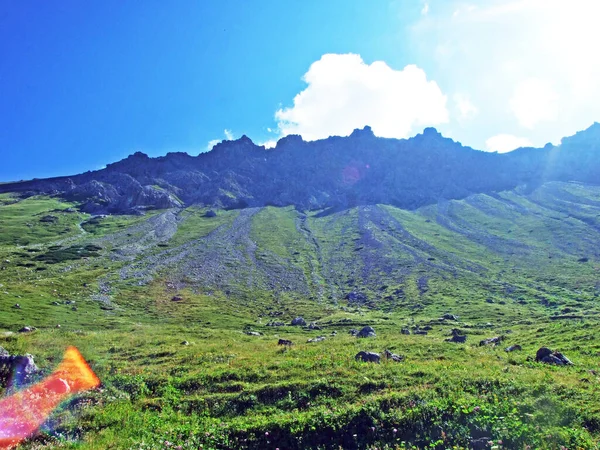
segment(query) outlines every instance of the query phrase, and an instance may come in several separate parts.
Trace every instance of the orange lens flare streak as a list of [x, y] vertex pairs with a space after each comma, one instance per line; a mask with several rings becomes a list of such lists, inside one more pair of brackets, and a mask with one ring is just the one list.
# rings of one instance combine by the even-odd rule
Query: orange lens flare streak
[[32, 434], [43, 424], [58, 405], [76, 393], [91, 389], [99, 386], [100, 382], [83, 357], [75, 347], [69, 347], [66, 351], [62, 361], [53, 373], [35, 385], [15, 393], [9, 397], [0, 400], [0, 450], [11, 449], [15, 447], [23, 440]]

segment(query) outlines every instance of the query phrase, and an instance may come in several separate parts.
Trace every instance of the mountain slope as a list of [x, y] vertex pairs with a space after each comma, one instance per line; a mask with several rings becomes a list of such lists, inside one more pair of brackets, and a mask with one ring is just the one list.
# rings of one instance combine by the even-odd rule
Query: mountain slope
[[348, 137], [332, 137], [321, 141], [305, 142], [298, 136], [286, 136], [271, 150], [255, 145], [245, 136], [235, 141], [225, 141], [215, 146], [212, 151], [193, 157], [183, 153], [171, 153], [166, 156], [153, 159], [139, 152], [101, 170], [73, 176], [0, 185], [0, 192], [17, 192], [58, 195], [70, 201], [82, 202], [82, 210], [92, 213], [130, 213], [144, 209], [188, 206], [194, 204], [230, 208], [293, 205], [303, 210], [311, 210], [381, 203], [412, 209], [444, 199], [460, 199], [475, 193], [490, 193], [513, 189], [522, 184], [531, 189], [546, 181], [577, 181], [596, 184], [600, 177], [600, 124], [594, 124], [590, 128], [564, 140], [558, 148], [548, 145], [542, 149], [524, 148], [503, 155], [477, 151], [443, 137], [433, 128], [426, 128], [422, 134], [406, 140], [376, 138], [370, 129], [356, 130]]

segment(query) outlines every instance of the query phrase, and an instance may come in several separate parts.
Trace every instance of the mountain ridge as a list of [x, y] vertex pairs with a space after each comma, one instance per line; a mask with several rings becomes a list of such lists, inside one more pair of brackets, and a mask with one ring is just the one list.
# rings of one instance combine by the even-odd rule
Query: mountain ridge
[[441, 200], [460, 199], [472, 194], [497, 192], [521, 186], [532, 189], [546, 181], [576, 181], [597, 184], [600, 179], [600, 160], [596, 157], [600, 144], [600, 124], [595, 123], [588, 128], [562, 140], [559, 146], [548, 144], [542, 148], [525, 147], [506, 153], [480, 151], [443, 136], [434, 128], [429, 127], [412, 138], [400, 139], [376, 137], [369, 126], [355, 130], [347, 137], [334, 136], [316, 141], [304, 141], [300, 135], [290, 135], [279, 140], [275, 148], [269, 149], [255, 144], [247, 136], [218, 143], [208, 152], [193, 156], [180, 152], [152, 158], [140, 151], [99, 170], [75, 175], [0, 184], [0, 192], [21, 192], [24, 196], [36, 194], [56, 195], [70, 201], [80, 201], [82, 211], [93, 213], [132, 214], [146, 210], [188, 206], [194, 204], [228, 209], [271, 205], [276, 206], [294, 205], [303, 211], [381, 203], [412, 209]]

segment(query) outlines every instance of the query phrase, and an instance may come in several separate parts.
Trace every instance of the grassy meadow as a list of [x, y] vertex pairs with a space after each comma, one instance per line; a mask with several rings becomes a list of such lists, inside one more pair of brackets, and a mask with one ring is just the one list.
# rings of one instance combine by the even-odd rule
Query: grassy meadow
[[[384, 205], [365, 205], [342, 211], [297, 211], [292, 207], [218, 211], [216, 217], [205, 217], [206, 208], [192, 207], [177, 211], [152, 211], [143, 216], [92, 217], [55, 198], [0, 195], [0, 345], [12, 354], [32, 354], [44, 374], [54, 369], [67, 346], [76, 345], [102, 381], [101, 387], [66, 402], [22, 448], [107, 449], [426, 449], [478, 448], [531, 449], [591, 449], [600, 446], [600, 307], [600, 188], [571, 183], [549, 183], [528, 194], [517, 191], [471, 197], [408, 211]], [[536, 351], [543, 346], [563, 352], [575, 365], [560, 368], [534, 362]], [[383, 359], [381, 364], [357, 362], [354, 357], [360, 350], [381, 353], [387, 349], [405, 358], [402, 362]], [[372, 325], [378, 336], [360, 339], [349, 332]], [[455, 328], [468, 337], [465, 344], [446, 342]], [[299, 315], [320, 329], [289, 325]], [[479, 345], [482, 339], [504, 336], [499, 346]], [[280, 338], [295, 342], [290, 348], [276, 345]], [[523, 350], [507, 353], [504, 348], [518, 343]], [[22, 326], [36, 326], [32, 333], [18, 333]], [[347, 299], [350, 292], [362, 294], [361, 300]], [[319, 342], [306, 342], [320, 335], [326, 338]], [[446, 314], [456, 315], [456, 320], [441, 318]]]

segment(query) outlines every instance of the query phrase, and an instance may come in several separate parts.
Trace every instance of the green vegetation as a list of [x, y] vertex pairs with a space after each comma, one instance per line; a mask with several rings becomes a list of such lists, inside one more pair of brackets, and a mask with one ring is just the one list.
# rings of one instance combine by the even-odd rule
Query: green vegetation
[[[14, 203], [11, 196], [0, 197], [0, 345], [14, 354], [33, 353], [40, 368], [52, 370], [68, 345], [77, 345], [103, 382], [102, 388], [73, 400], [54, 415], [45, 432], [29, 441], [23, 448], [206, 448], [312, 449], [363, 448], [470, 448], [474, 439], [488, 437], [496, 448], [597, 448], [600, 443], [599, 285], [599, 189], [578, 184], [550, 183], [529, 194], [507, 191], [495, 197], [480, 195], [408, 212], [380, 204], [331, 213], [269, 207], [254, 211], [217, 211], [216, 217], [205, 217], [206, 209], [194, 207], [173, 213], [159, 211], [143, 216], [97, 218], [64, 210], [78, 206], [47, 198], [31, 198]], [[536, 350], [543, 346], [558, 350], [574, 361], [574, 366], [556, 367], [534, 362]], [[359, 350], [382, 352], [386, 349], [406, 357], [403, 362], [361, 363], [353, 359]], [[348, 332], [368, 325], [375, 327], [376, 338], [358, 339]], [[320, 330], [288, 325], [297, 315], [317, 324]], [[454, 328], [468, 335], [466, 344], [445, 342]], [[481, 339], [502, 335], [506, 338], [498, 347], [478, 345]], [[428, 335], [402, 334], [402, 329], [428, 328]], [[290, 349], [276, 345], [279, 337], [296, 343]], [[363, 301], [344, 298], [351, 291], [365, 295]], [[32, 333], [15, 333], [27, 324], [38, 328]], [[504, 352], [505, 346], [521, 344], [522, 351]], [[57, 222], [39, 222], [46, 215], [57, 216]], [[457, 320], [439, 320], [447, 312], [458, 316]], [[324, 335], [322, 343], [306, 341]], [[285, 322], [286, 326], [270, 326], [273, 321]]]

